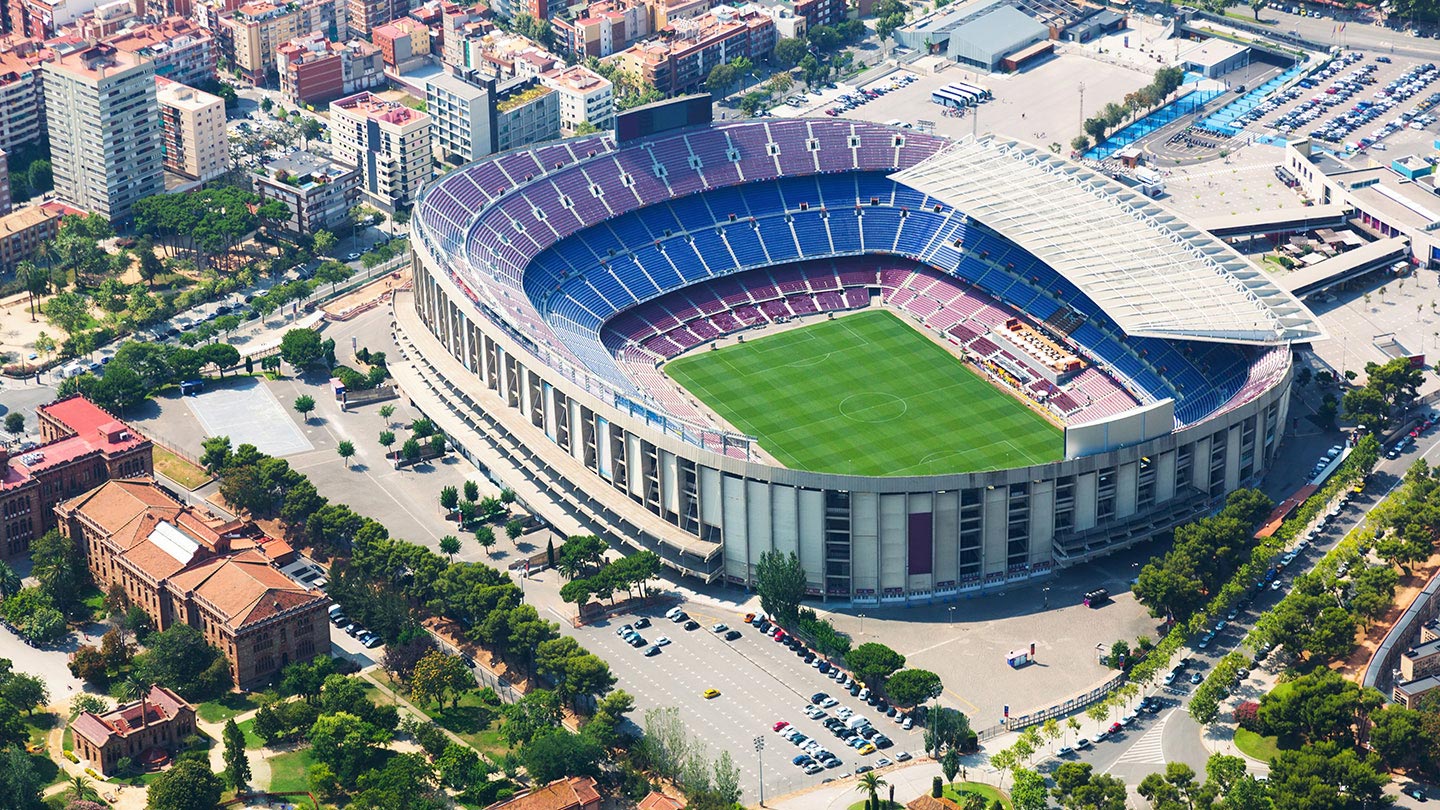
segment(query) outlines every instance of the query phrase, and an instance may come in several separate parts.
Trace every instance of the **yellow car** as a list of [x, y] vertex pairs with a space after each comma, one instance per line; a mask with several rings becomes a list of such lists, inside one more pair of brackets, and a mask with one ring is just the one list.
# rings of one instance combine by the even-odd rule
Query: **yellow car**
[[867, 743], [858, 749], [859, 754], [864, 755], [868, 755], [873, 753], [878, 749], [871, 743]]
[[712, 699], [719, 696], [721, 694], [719, 690], [712, 688], [705, 690], [702, 694], [703, 697], [707, 699]]

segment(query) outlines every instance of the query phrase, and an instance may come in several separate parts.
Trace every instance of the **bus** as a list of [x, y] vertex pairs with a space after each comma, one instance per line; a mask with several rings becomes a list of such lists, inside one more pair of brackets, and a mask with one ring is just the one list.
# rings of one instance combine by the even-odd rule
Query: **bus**
[[1110, 595], [1108, 589], [1104, 588], [1099, 588], [1085, 593], [1083, 601], [1084, 605], [1091, 608], [1096, 608], [1106, 603], [1110, 600]]
[[948, 107], [958, 109], [973, 106], [978, 103], [979, 99], [972, 91], [965, 91], [957, 89], [954, 85], [947, 85], [932, 91], [932, 102]]
[[988, 101], [993, 99], [993, 93], [989, 90], [978, 85], [962, 81], [951, 83], [953, 87], [974, 93], [980, 101]]

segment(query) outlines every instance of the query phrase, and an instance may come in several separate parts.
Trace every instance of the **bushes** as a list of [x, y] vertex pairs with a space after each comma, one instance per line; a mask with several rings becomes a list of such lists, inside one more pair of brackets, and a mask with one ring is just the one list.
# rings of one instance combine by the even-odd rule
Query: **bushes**
[[1234, 719], [1240, 727], [1250, 731], [1259, 732], [1258, 717], [1259, 704], [1253, 701], [1245, 701], [1236, 706], [1234, 713]]

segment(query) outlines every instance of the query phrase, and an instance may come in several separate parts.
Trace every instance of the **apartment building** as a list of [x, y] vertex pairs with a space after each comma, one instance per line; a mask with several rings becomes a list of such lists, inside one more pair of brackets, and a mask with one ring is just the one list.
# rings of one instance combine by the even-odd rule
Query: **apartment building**
[[450, 73], [428, 79], [426, 87], [427, 108], [434, 121], [432, 142], [437, 159], [454, 164], [466, 163], [494, 153], [555, 139], [561, 136], [561, 93], [533, 77], [517, 78], [502, 82], [483, 76], [478, 70], [454, 70]]
[[371, 32], [371, 40], [381, 51], [385, 64], [395, 67], [407, 64], [413, 60], [431, 54], [430, 31], [422, 22], [409, 17], [401, 18], [377, 27]]
[[721, 6], [682, 24], [671, 21], [672, 33], [664, 38], [636, 44], [612, 57], [621, 69], [637, 76], [667, 96], [697, 91], [715, 66], [742, 56], [758, 61], [767, 57], [777, 41], [777, 33], [773, 18], [756, 8], [737, 9], [727, 6]]
[[191, 626], [226, 656], [235, 686], [247, 690], [270, 681], [288, 664], [305, 661], [329, 652], [328, 597], [295, 584], [275, 566], [294, 558], [293, 549], [282, 540], [271, 538], [249, 521], [219, 518], [179, 502], [148, 477], [109, 481], [54, 508], [61, 533], [74, 540], [98, 588], [105, 592], [118, 584], [132, 605], [142, 608], [158, 631], [182, 622]]
[[369, 92], [362, 92], [331, 102], [330, 107], [332, 146], [337, 160], [360, 169], [362, 193], [367, 201], [389, 213], [413, 204], [422, 186], [431, 176], [431, 142], [432, 120], [429, 115], [394, 102], [388, 102]]
[[405, 16], [411, 8], [411, 0], [346, 0], [346, 11], [350, 28], [355, 35], [367, 37], [378, 27], [391, 21]]
[[65, 28], [88, 40], [98, 40], [107, 38], [122, 32], [125, 28], [142, 24], [134, 6], [127, 0], [112, 0], [98, 6], [91, 12], [82, 15], [70, 25]]
[[[3, 527], [0, 559], [13, 559], [28, 553], [30, 542], [56, 526], [55, 505], [64, 499], [83, 493], [110, 479], [151, 474], [153, 469], [151, 442], [82, 397], [75, 396], [43, 406], [35, 411], [43, 444], [29, 451], [14, 456], [0, 446], [0, 523]], [[27, 208], [8, 217], [41, 209]]]
[[496, 29], [465, 42], [460, 66], [478, 69], [485, 77], [503, 81], [518, 78], [534, 78], [547, 71], [564, 67], [564, 60], [544, 49], [528, 38]]
[[541, 75], [541, 83], [554, 90], [558, 98], [560, 134], [567, 137], [575, 134], [583, 123], [600, 130], [612, 129], [614, 125], [615, 109], [613, 83], [581, 64], [561, 70], [553, 70]]
[[164, 164], [166, 169], [194, 180], [209, 180], [228, 172], [230, 163], [224, 103], [220, 97], [157, 76], [157, 99], [162, 123]]
[[20, 261], [33, 258], [41, 245], [54, 238], [58, 232], [60, 215], [39, 206], [28, 206], [0, 216], [0, 272], [12, 272]]
[[220, 17], [219, 24], [224, 31], [221, 48], [229, 47], [231, 60], [237, 70], [255, 84], [267, 84], [277, 75], [276, 52], [281, 45], [301, 35], [320, 32], [333, 42], [348, 39], [350, 30], [343, 0], [307, 0], [280, 5], [263, 0], [242, 5], [234, 11]]
[[8, 154], [0, 148], [0, 215], [8, 214], [13, 208], [12, 196], [10, 188], [10, 178], [8, 160]]
[[335, 44], [317, 32], [290, 40], [277, 49], [277, 67], [281, 92], [290, 102], [298, 104], [324, 105], [337, 98], [384, 85], [384, 65], [380, 49], [373, 44], [358, 40]]
[[91, 14], [101, 5], [100, 0], [8, 0], [7, 9], [11, 23], [11, 33], [44, 41], [58, 35], [63, 27], [71, 25], [87, 14]]
[[182, 17], [169, 17], [158, 23], [130, 27], [110, 38], [108, 43], [121, 50], [153, 63], [156, 76], [193, 87], [203, 85], [217, 78], [217, 50], [213, 36], [193, 22]]
[[260, 173], [253, 176], [255, 190], [263, 202], [280, 199], [290, 210], [291, 217], [281, 224], [281, 228], [293, 234], [313, 234], [320, 230], [335, 231], [345, 223], [350, 209], [360, 200], [360, 174], [358, 168], [343, 165], [330, 159], [303, 152], [296, 152], [267, 162]]
[[617, 2], [604, 0], [590, 4], [571, 18], [557, 13], [550, 20], [557, 48], [580, 59], [588, 57], [606, 57], [650, 35], [650, 12], [647, 6], [637, 0], [624, 0]]
[[0, 109], [6, 110], [6, 115], [0, 116], [0, 149], [12, 152], [41, 139], [44, 128], [44, 103], [39, 60], [28, 59], [13, 51], [0, 52]]
[[164, 192], [162, 135], [153, 64], [107, 44], [99, 44], [43, 64], [43, 82], [56, 196], [65, 203], [99, 213], [118, 224], [129, 220], [131, 207], [137, 199]]
[[457, 67], [476, 67], [467, 61], [470, 40], [477, 40], [495, 29], [492, 13], [488, 5], [482, 4], [466, 7], [453, 4], [448, 4], [441, 9], [441, 35], [442, 63]]

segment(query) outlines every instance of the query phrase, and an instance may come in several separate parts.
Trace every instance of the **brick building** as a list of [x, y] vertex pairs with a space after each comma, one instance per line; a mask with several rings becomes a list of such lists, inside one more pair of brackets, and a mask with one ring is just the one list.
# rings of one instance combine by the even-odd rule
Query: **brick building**
[[27, 552], [32, 541], [56, 525], [55, 505], [65, 499], [76, 496], [112, 479], [153, 473], [152, 442], [79, 395], [44, 405], [36, 411], [42, 443], [38, 448], [13, 456], [0, 447], [0, 526], [4, 526], [0, 546], [0, 559], [19, 557]]
[[140, 764], [147, 751], [158, 748], [173, 752], [184, 738], [196, 732], [195, 708], [164, 686], [153, 685], [144, 700], [123, 704], [104, 714], [83, 712], [70, 723], [74, 741], [74, 753], [101, 774], [107, 776], [115, 772], [119, 759], [126, 758]]
[[329, 653], [328, 597], [295, 584], [275, 566], [293, 558], [294, 551], [282, 540], [270, 538], [249, 521], [220, 519], [178, 502], [150, 479], [112, 480], [55, 508], [62, 533], [73, 539], [84, 557], [93, 580], [103, 592], [118, 584], [133, 604], [142, 608], [160, 631], [180, 622], [190, 625], [225, 654], [236, 686], [247, 689], [269, 682], [288, 664]]
[[281, 92], [289, 100], [298, 104], [324, 105], [338, 98], [385, 85], [384, 65], [380, 49], [371, 43], [355, 39], [343, 44], [332, 42], [316, 32], [290, 40], [278, 48], [276, 57]]
[[395, 68], [415, 59], [431, 53], [430, 30], [421, 22], [409, 17], [404, 17], [376, 27], [371, 32], [372, 43], [380, 49], [385, 64]]
[[144, 25], [128, 29], [110, 38], [108, 42], [120, 50], [130, 52], [154, 64], [156, 76], [193, 87], [202, 85], [217, 78], [217, 53], [213, 37], [194, 23], [181, 17], [170, 17], [158, 23]]

